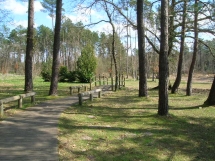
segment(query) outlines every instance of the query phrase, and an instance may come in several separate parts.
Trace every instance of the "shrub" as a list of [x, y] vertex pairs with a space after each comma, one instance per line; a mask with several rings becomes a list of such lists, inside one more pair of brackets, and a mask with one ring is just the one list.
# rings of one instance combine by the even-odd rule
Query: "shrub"
[[52, 72], [51, 67], [51, 60], [48, 60], [48, 61], [42, 64], [42, 69], [41, 73], [42, 79], [46, 82], [52, 81], [51, 80], [51, 70]]
[[91, 78], [92, 78], [93, 75], [89, 73], [90, 74], [85, 73], [85, 74], [81, 72], [78, 72], [77, 75], [78, 80], [82, 83], [89, 83]]
[[41, 75], [43, 80], [46, 82], [50, 82], [51, 78], [51, 73], [47, 71], [41, 71]]
[[68, 74], [68, 71], [66, 66], [62, 66], [60, 67], [59, 76], [59, 82], [66, 82], [67, 80], [68, 75], [67, 77]]
[[78, 72], [76, 71], [70, 71], [69, 73], [68, 71], [67, 78], [68, 82], [75, 82], [77, 80]]
[[90, 82], [91, 77], [94, 75], [96, 68], [97, 63], [97, 59], [96, 59], [93, 47], [89, 45], [88, 45], [86, 46], [85, 46], [81, 52], [81, 56], [79, 57], [77, 62], [78, 72], [78, 78], [81, 83], [86, 83]]

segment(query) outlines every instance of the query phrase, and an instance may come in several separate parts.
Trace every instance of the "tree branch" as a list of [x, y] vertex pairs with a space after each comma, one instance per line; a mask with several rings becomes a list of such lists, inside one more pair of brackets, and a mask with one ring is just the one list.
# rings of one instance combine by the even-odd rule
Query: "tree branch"
[[[215, 58], [215, 55], [212, 50], [210, 46], [205, 43], [205, 42], [200, 39], [197, 40], [206, 47], [207, 47], [211, 55]], [[190, 36], [185, 36], [193, 39], [195, 38], [191, 36]]]

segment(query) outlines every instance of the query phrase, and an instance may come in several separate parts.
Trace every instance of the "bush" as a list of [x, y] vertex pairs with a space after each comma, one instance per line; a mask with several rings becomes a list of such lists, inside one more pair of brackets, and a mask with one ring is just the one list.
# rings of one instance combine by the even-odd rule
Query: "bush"
[[68, 71], [66, 66], [62, 66], [60, 67], [59, 76], [59, 82], [66, 82], [67, 80], [68, 75]]
[[75, 71], [69, 71], [69, 73], [66, 66], [62, 66], [60, 67], [59, 76], [59, 82], [73, 82], [77, 80], [77, 76], [78, 74], [77, 73], [79, 72]]
[[51, 78], [51, 72], [47, 71], [41, 71], [41, 75], [43, 80], [46, 82], [50, 82]]
[[75, 82], [77, 80], [78, 72], [76, 71], [71, 71], [67, 73], [67, 78], [68, 82]]
[[89, 83], [91, 78], [92, 78], [93, 75], [91, 74], [85, 74], [81, 72], [79, 72], [77, 73], [77, 77], [79, 81], [79, 82], [84, 83]]
[[50, 82], [51, 80], [51, 60], [48, 61], [42, 64], [42, 69], [41, 73], [42, 79], [46, 82]]
[[88, 45], [86, 46], [85, 46], [81, 52], [81, 56], [79, 57], [77, 62], [78, 72], [78, 78], [81, 83], [89, 83], [91, 78], [95, 72], [97, 63], [97, 60], [95, 56], [94, 48], [92, 46]]

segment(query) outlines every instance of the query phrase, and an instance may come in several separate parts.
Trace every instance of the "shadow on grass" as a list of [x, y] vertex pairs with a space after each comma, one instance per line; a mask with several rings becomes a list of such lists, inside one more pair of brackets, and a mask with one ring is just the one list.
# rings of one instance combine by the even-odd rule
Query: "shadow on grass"
[[[71, 154], [71, 158], [66, 158], [66, 156], [61, 156], [61, 160], [75, 159], [72, 156], [76, 156], [76, 160], [82, 159], [95, 160], [145, 160], [178, 160], [201, 161], [213, 161], [215, 157], [215, 142], [214, 138], [215, 128], [215, 123], [213, 118], [203, 117], [190, 117], [192, 116], [183, 117], [172, 115], [168, 117], [161, 117], [157, 115], [157, 104], [147, 104], [140, 108], [140, 106], [132, 106], [132, 103], [143, 101], [135, 96], [123, 96], [119, 98], [104, 98], [102, 101], [106, 102], [101, 106], [100, 101], [95, 101], [95, 104], [85, 104], [85, 106], [74, 106], [63, 114], [68, 116], [61, 118], [59, 126], [63, 132], [68, 136], [78, 133], [82, 142], [89, 146], [82, 149], [71, 148], [66, 146], [62, 147], [64, 150]], [[89, 140], [82, 140], [82, 136], [87, 134], [93, 136], [104, 132], [104, 135], [97, 137], [93, 137]], [[190, 110], [198, 108], [200, 107], [198, 106], [179, 108], [171, 107], [171, 110]], [[84, 122], [82, 121], [77, 121], [77, 118], [85, 116], [84, 117], [92, 116], [94, 117]], [[121, 107], [112, 107], [112, 105], [125, 104]], [[124, 101], [129, 99], [131, 101]], [[111, 104], [108, 104], [109, 100]], [[81, 133], [85, 131], [85, 134]]]
[[210, 107], [210, 105], [204, 104], [200, 104], [202, 105], [191, 106], [185, 107], [181, 107], [169, 106], [169, 109], [172, 110], [188, 110], [197, 109], [201, 109]]

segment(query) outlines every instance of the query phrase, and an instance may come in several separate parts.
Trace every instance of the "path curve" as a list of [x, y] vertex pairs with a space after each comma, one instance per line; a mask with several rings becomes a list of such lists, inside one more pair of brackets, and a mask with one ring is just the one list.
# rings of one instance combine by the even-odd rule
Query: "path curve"
[[23, 112], [21, 112], [1, 122], [0, 123], [0, 161], [59, 161], [58, 152], [58, 138], [57, 140], [58, 132], [58, 121], [61, 113], [73, 104], [78, 102], [78, 97], [76, 96], [45, 102], [35, 106], [27, 109]]

